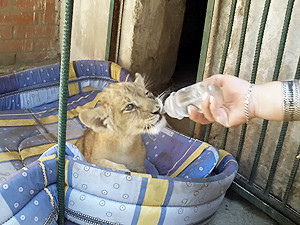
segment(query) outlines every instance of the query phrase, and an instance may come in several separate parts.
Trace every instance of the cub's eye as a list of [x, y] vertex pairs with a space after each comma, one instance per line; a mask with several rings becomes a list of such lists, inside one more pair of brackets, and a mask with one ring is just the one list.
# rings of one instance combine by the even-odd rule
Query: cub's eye
[[124, 111], [129, 112], [135, 109], [136, 109], [136, 105], [135, 105], [131, 103], [132, 104], [128, 104], [125, 108]]

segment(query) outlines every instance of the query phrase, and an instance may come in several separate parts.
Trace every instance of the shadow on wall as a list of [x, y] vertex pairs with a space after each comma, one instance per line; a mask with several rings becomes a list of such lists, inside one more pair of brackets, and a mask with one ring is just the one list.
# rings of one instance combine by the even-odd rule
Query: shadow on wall
[[193, 0], [186, 0], [186, 9], [179, 48], [176, 67], [174, 74], [172, 78], [172, 85], [175, 90], [193, 83], [196, 81], [198, 65], [201, 47], [202, 38], [204, 26], [206, 10], [208, 0], [203, 1]]
[[[171, 89], [176, 90], [189, 85], [195, 83], [197, 75], [198, 64], [200, 55], [201, 45], [204, 26], [207, 3], [208, 0], [203, 1], [193, 0], [186, 0], [186, 8], [181, 36], [176, 66], [175, 71], [172, 77], [170, 85]], [[170, 125], [175, 129], [189, 136], [189, 130], [190, 122], [189, 118], [185, 118], [181, 120], [174, 119], [167, 116], [167, 120]]]

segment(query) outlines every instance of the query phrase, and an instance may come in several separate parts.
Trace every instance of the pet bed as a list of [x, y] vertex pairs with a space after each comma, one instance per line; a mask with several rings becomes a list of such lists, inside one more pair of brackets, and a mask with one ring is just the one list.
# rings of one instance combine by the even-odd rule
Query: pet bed
[[[66, 171], [65, 186], [66, 199], [65, 204], [65, 218], [73, 224], [173, 224], [203, 224], [208, 222], [217, 210], [228, 188], [232, 182], [236, 174], [238, 166], [233, 156], [223, 150], [219, 150], [208, 144], [181, 134], [170, 128], [166, 128], [159, 134], [155, 136], [144, 134], [143, 139], [147, 152], [145, 163], [147, 174], [112, 170], [87, 163], [74, 144], [81, 135], [85, 128], [78, 119], [78, 112], [83, 108], [93, 108], [97, 103], [100, 92], [112, 82], [132, 81], [133, 79], [125, 69], [112, 62], [88, 60], [70, 62], [68, 110], [67, 117]], [[59, 65], [55, 64], [28, 70], [5, 76], [0, 77], [0, 133], [1, 137], [0, 150], [0, 224], [57, 224], [58, 209], [56, 182], [57, 132], [58, 108]], [[85, 91], [89, 85], [100, 91]]]

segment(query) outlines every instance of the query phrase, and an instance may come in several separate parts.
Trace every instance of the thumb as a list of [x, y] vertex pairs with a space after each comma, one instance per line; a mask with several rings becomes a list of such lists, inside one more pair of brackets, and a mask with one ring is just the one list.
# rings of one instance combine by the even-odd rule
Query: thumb
[[226, 111], [222, 106], [222, 102], [218, 101], [212, 96], [210, 96], [210, 110], [216, 122], [226, 127], [229, 127], [229, 123], [228, 116]]
[[217, 122], [224, 126], [228, 128], [229, 127], [230, 127], [227, 113], [226, 112], [223, 108], [219, 108], [217, 111], [216, 122]]

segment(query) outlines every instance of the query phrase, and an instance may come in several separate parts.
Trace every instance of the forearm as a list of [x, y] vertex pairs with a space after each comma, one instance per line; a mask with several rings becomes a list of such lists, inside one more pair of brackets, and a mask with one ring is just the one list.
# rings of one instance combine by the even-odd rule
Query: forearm
[[[297, 104], [300, 104], [300, 100], [297, 96], [297, 92], [299, 95], [299, 88], [288, 88], [285, 86], [287, 90], [283, 90], [283, 82], [277, 81], [273, 81], [275, 82], [270, 82], [265, 84], [259, 85], [255, 85], [252, 98], [252, 106], [254, 106], [254, 114], [253, 112], [254, 117], [257, 117], [269, 120], [281, 121], [284, 120], [299, 120], [299, 116], [296, 115], [297, 112], [288, 111], [288, 105], [287, 105], [290, 101], [297, 106]], [[290, 119], [292, 118], [286, 115], [294, 114], [294, 119]], [[295, 97], [291, 97], [291, 92], [292, 94]], [[299, 87], [298, 82], [296, 87]]]

